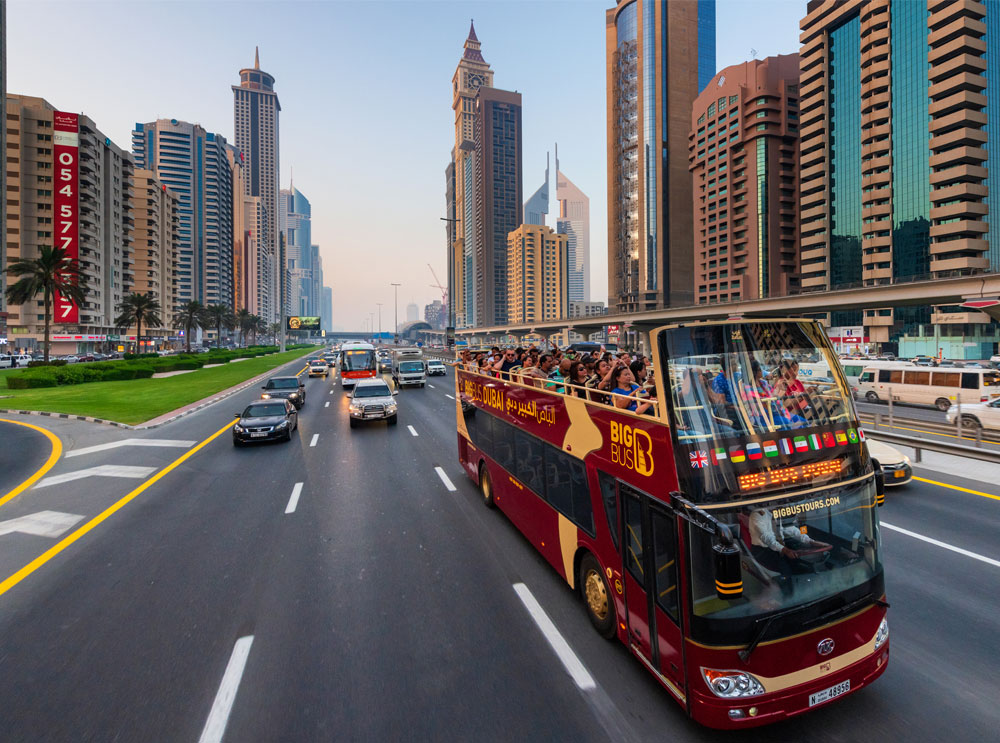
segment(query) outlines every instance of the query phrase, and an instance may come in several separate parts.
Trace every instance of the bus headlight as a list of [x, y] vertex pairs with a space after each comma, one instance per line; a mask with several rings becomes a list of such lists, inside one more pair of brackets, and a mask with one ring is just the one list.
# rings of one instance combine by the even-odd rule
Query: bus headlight
[[709, 687], [716, 696], [724, 698], [734, 698], [755, 696], [765, 693], [763, 686], [756, 678], [742, 671], [717, 670], [702, 668], [703, 675]]
[[889, 629], [888, 627], [887, 618], [883, 618], [877, 631], [875, 636], [874, 647], [875, 651], [879, 650], [887, 641], [889, 634]]

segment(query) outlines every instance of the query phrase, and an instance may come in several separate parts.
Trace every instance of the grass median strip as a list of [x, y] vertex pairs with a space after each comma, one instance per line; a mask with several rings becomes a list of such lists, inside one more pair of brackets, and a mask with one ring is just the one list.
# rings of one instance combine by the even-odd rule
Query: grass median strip
[[315, 349], [297, 349], [288, 352], [253, 358], [243, 361], [169, 377], [107, 382], [96, 382], [68, 386], [6, 391], [8, 397], [0, 402], [0, 407], [15, 409], [44, 411], [94, 417], [129, 424], [137, 424], [205, 398], [315, 351]]

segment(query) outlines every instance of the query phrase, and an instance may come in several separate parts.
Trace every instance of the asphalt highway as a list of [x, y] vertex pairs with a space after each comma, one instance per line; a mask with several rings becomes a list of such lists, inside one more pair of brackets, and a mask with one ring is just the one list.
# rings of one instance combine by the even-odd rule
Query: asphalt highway
[[[577, 598], [501, 513], [485, 509], [457, 461], [451, 375], [429, 379], [431, 387], [401, 391], [398, 426], [374, 423], [350, 430], [345, 396], [335, 379], [306, 380], [307, 399], [293, 441], [235, 449], [228, 429], [234, 415], [260, 392], [250, 389], [163, 427], [144, 432], [33, 418], [63, 439], [64, 457], [33, 487], [0, 507], [0, 525], [19, 518], [27, 531], [0, 529], [0, 741], [13, 741], [648, 740], [717, 741], [721, 735], [693, 724], [622, 645], [597, 637]], [[892, 650], [888, 671], [870, 688], [778, 726], [726, 737], [736, 740], [882, 741], [891, 740], [992, 739], [1000, 722], [1000, 683], [993, 664], [1000, 655], [1000, 501], [997, 485], [915, 469], [926, 480], [890, 491], [882, 517]], [[47, 443], [0, 423], [1, 452], [19, 467], [3, 473], [0, 496], [45, 460]], [[595, 684], [584, 690], [574, 683], [515, 589], [523, 583]]]

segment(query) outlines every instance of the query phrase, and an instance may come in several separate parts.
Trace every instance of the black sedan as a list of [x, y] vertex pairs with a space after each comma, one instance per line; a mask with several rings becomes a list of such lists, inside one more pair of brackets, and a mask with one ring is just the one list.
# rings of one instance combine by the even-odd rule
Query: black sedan
[[292, 431], [297, 430], [297, 409], [293, 403], [286, 399], [260, 400], [251, 404], [240, 414], [233, 428], [233, 445], [238, 447], [250, 442], [279, 440], [290, 441]]
[[270, 378], [262, 388], [261, 399], [289, 399], [298, 410], [303, 406], [305, 399], [305, 391], [303, 382], [296, 376], [281, 376]]

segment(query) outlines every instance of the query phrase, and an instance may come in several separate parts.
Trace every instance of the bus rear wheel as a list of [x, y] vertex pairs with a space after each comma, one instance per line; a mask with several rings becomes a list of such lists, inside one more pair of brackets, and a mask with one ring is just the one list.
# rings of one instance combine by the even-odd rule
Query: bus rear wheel
[[484, 462], [480, 464], [479, 473], [479, 481], [480, 489], [484, 505], [489, 508], [495, 508], [495, 502], [492, 484], [486, 464]]
[[599, 634], [608, 640], [615, 636], [615, 612], [610, 591], [604, 574], [598, 562], [589, 552], [581, 561], [579, 576], [579, 584], [585, 607], [592, 624]]
[[943, 412], [947, 412], [951, 406], [951, 402], [945, 398], [939, 398], [934, 402], [937, 409]]
[[866, 395], [867, 402], [872, 403], [879, 403], [879, 398], [876, 392], [869, 391]]

